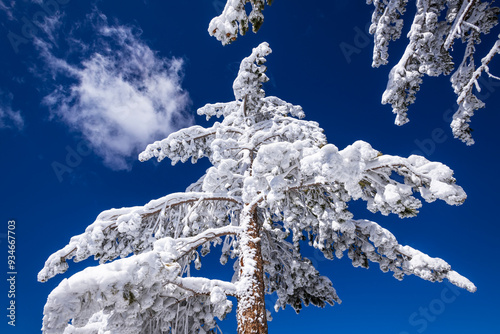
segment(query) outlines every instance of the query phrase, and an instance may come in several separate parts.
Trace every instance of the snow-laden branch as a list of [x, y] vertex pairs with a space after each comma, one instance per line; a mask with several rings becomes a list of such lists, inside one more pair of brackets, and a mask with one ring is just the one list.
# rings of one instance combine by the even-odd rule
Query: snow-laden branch
[[375, 222], [364, 220], [348, 220], [343, 222], [328, 222], [319, 229], [311, 231], [314, 240], [311, 244], [323, 252], [329, 258], [328, 253], [333, 251], [338, 259], [342, 258], [346, 250], [355, 267], [359, 266], [368, 268], [368, 261], [379, 263], [382, 272], [392, 271], [397, 279], [402, 279], [406, 275], [412, 274], [429, 281], [441, 281], [446, 278], [453, 284], [472, 292], [476, 291], [476, 286], [467, 279], [452, 270], [450, 265], [440, 258], [433, 258], [409, 246], [400, 245], [392, 233]]
[[404, 13], [407, 0], [402, 1], [398, 0], [385, 1], [379, 0], [367, 0], [367, 4], [373, 3], [375, 8], [372, 15], [372, 23], [369, 32], [374, 35], [373, 61], [372, 66], [377, 67], [388, 63], [388, 46], [391, 40], [396, 40], [400, 38], [404, 21], [400, 18]]
[[414, 17], [408, 37], [409, 41], [404, 53], [397, 64], [393, 67], [390, 73], [386, 89], [383, 94], [382, 99], [382, 104], [391, 104], [394, 113], [397, 114], [395, 124], [402, 125], [409, 121], [407, 115], [408, 106], [412, 104], [415, 100], [415, 94], [418, 91], [424, 75], [437, 76], [443, 74], [449, 74], [453, 66], [452, 60], [447, 50], [442, 48], [441, 31], [436, 31], [437, 27], [438, 16], [441, 9], [439, 1], [429, 0], [416, 0], [417, 12]]
[[[198, 159], [211, 155], [210, 146], [219, 128], [220, 124], [216, 123], [213, 127], [206, 129], [200, 126], [192, 126], [188, 128], [180, 130], [170, 135], [166, 138], [148, 145], [144, 151], [139, 154], [139, 161], [146, 161], [154, 157], [161, 161], [168, 156], [174, 166], [178, 161], [184, 162], [191, 158], [194, 164]], [[226, 133], [239, 134], [241, 135], [241, 131], [234, 129], [226, 129]]]
[[404, 275], [408, 275], [412, 274], [429, 281], [441, 281], [445, 278], [455, 285], [465, 289], [471, 292], [475, 292], [476, 288], [474, 284], [464, 277], [452, 270], [450, 265], [440, 258], [433, 258], [409, 246], [403, 246], [399, 244], [393, 234], [376, 223], [366, 220], [353, 220], [337, 226], [339, 232], [352, 235], [344, 239], [345, 245], [349, 251], [349, 257], [352, 259], [355, 266], [364, 266], [364, 262], [368, 260], [379, 263], [382, 271], [393, 271], [396, 278], [402, 279]]
[[224, 227], [209, 229], [192, 237], [184, 238], [172, 238], [168, 237], [157, 240], [154, 244], [154, 249], [162, 254], [162, 260], [167, 263], [178, 261], [180, 258], [189, 254], [196, 249], [206, 243], [223, 236], [232, 235], [236, 235], [242, 231], [242, 227], [238, 226], [224, 226]]
[[500, 38], [495, 43], [486, 56], [481, 61], [481, 65], [475, 71], [472, 55], [469, 55], [469, 64], [465, 58], [461, 65], [451, 79], [455, 92], [458, 96], [457, 101], [459, 108], [453, 116], [453, 120], [451, 126], [454, 136], [469, 145], [474, 143], [469, 125], [470, 119], [474, 114], [475, 110], [482, 108], [484, 104], [477, 96], [473, 94], [473, 88], [480, 92], [481, 90], [478, 80], [483, 72], [494, 79], [500, 79], [490, 73], [488, 65], [495, 55], [500, 53]]
[[[309, 223], [310, 229], [307, 230], [309, 235], [310, 245], [318, 249], [329, 259], [333, 259], [333, 254], [340, 259], [346, 251], [354, 266], [369, 267], [369, 261], [378, 263], [383, 272], [392, 271], [395, 278], [401, 280], [406, 275], [414, 275], [432, 282], [447, 279], [453, 284], [472, 292], [476, 291], [475, 285], [468, 280], [451, 269], [450, 265], [440, 258], [433, 258], [409, 246], [400, 245], [392, 233], [375, 222], [364, 220], [356, 220], [352, 219], [343, 221], [331, 220], [331, 215], [316, 212], [316, 224]], [[283, 257], [293, 246], [288, 244], [283, 238], [287, 237], [287, 233], [278, 237], [285, 246], [285, 251], [281, 250], [268, 252], [270, 260], [269, 270], [272, 274], [277, 272], [271, 267], [280, 268], [286, 272], [290, 271], [291, 259]], [[289, 222], [285, 227], [294, 229], [294, 234], [303, 234], [301, 229], [295, 230]], [[272, 248], [277, 248], [277, 241], [271, 241]], [[274, 254], [280, 254], [281, 260], [274, 258]], [[271, 283], [277, 290], [276, 284]], [[307, 269], [312, 273], [314, 269]]]
[[[125, 257], [132, 253], [138, 253], [149, 250], [153, 241], [163, 236], [177, 234], [182, 235], [182, 231], [188, 225], [180, 226], [184, 216], [185, 206], [194, 203], [209, 203], [226, 207], [228, 203], [238, 204], [242, 201], [237, 197], [213, 193], [174, 193], [150, 202], [142, 207], [136, 207], [108, 210], [101, 213], [93, 224], [89, 225], [83, 234], [72, 237], [68, 245], [51, 255], [47, 260], [44, 267], [38, 275], [38, 280], [43, 282], [58, 274], [66, 271], [68, 267], [67, 260], [81, 261], [93, 255], [102, 262], [112, 260], [119, 256]], [[207, 219], [217, 221], [217, 217], [210, 216], [205, 209], [204, 215], [197, 214], [193, 221]], [[169, 218], [171, 225], [175, 225], [170, 228], [159, 226], [162, 220]]]
[[[265, 2], [270, 6], [273, 0], [227, 0], [222, 14], [212, 19], [209, 25], [208, 31], [210, 35], [215, 37], [224, 45], [231, 43], [237, 39], [238, 31], [241, 35], [245, 35], [249, 28], [249, 22], [251, 23], [253, 32], [257, 32], [263, 23], [264, 18], [262, 11], [264, 10]], [[252, 10], [248, 16], [245, 8], [245, 3], [251, 3], [252, 7]]]
[[[498, 16], [500, 9], [492, 6], [493, 1], [484, 2], [473, 0], [458, 1], [432, 0], [416, 0], [416, 11], [408, 36], [409, 40], [403, 55], [390, 72], [386, 89], [382, 97], [382, 104], [390, 104], [396, 116], [395, 124], [402, 125], [409, 121], [407, 114], [408, 108], [414, 101], [424, 75], [435, 76], [452, 74], [453, 68], [453, 57], [449, 54], [455, 40], [460, 39], [467, 44], [462, 63], [451, 78], [452, 85], [458, 97], [459, 109], [455, 115], [451, 125], [455, 137], [460, 139], [469, 145], [473, 142], [468, 124], [475, 110], [485, 105], [471, 91], [474, 86], [480, 90], [477, 80], [481, 73], [487, 70], [485, 66], [497, 52], [497, 43], [490, 51], [479, 69], [474, 71], [474, 61], [475, 45], [481, 43], [481, 35], [490, 33], [491, 29], [498, 24]], [[399, 17], [404, 11], [408, 1], [402, 0], [378, 1], [367, 1], [375, 6], [370, 29], [375, 41], [373, 59], [373, 66], [386, 65], [388, 55], [387, 51], [390, 40], [399, 38], [403, 22]]]
[[[391, 212], [396, 213], [403, 217], [415, 215], [421, 205], [420, 201], [412, 196], [413, 191], [418, 191], [427, 202], [432, 202], [437, 199], [443, 200], [450, 204], [457, 205], [462, 204], [467, 196], [461, 187], [455, 184], [452, 170], [443, 164], [429, 161], [423, 157], [414, 155], [407, 158], [385, 155], [381, 155], [379, 151], [373, 149], [367, 142], [358, 141], [340, 151], [333, 145], [329, 144], [324, 146], [315, 153], [302, 159], [301, 164], [301, 173], [303, 178], [311, 181], [305, 184], [317, 182], [325, 185], [330, 184], [340, 184], [353, 199], [361, 198], [367, 201], [369, 210], [387, 214]], [[392, 177], [393, 171], [405, 178], [402, 183]]]
[[461, 37], [463, 30], [461, 26], [463, 24], [467, 24], [465, 17], [470, 14], [474, 4], [475, 4], [476, 0], [464, 0], [456, 17], [443, 45], [444, 50], [448, 50], [453, 44], [454, 40]]
[[181, 266], [175, 262], [166, 263], [162, 260], [169, 257], [163, 244], [158, 240], [155, 250], [100, 266], [88, 268], [62, 281], [59, 285], [49, 296], [44, 311], [44, 333], [62, 333], [72, 318], [74, 327], [80, 327], [86, 325], [93, 314], [99, 309], [112, 316], [107, 319], [106, 327], [116, 333], [139, 333], [150, 321], [176, 319], [176, 308], [170, 308], [166, 306], [189, 300], [193, 305], [190, 316], [196, 318], [196, 313], [204, 313], [205, 320], [216, 317], [222, 318], [230, 311], [232, 304], [225, 296], [236, 295], [235, 286], [231, 283], [218, 280], [210, 280], [205, 278], [181, 277]]
[[[384, 173], [386, 178], [390, 176], [391, 171], [395, 171], [400, 175], [404, 177], [404, 185], [413, 189], [417, 189], [423, 198], [428, 202], [432, 202], [438, 199], [444, 200], [447, 204], [454, 205], [462, 204], [466, 198], [466, 194], [460, 186], [456, 185], [452, 170], [444, 164], [437, 162], [432, 162], [421, 156], [413, 155], [408, 158], [404, 158], [387, 155], [383, 155], [367, 164], [367, 171], [372, 172], [367, 174], [367, 180], [370, 180], [372, 173]], [[394, 186], [398, 187], [402, 184], [391, 179], [384, 191], [384, 196], [394, 196], [394, 194], [388, 194], [394, 190]], [[399, 195], [391, 201], [397, 201], [401, 199]], [[403, 194], [408, 191], [402, 190]]]
[[263, 243], [263, 249], [266, 277], [267, 294], [271, 294], [276, 293], [278, 298], [275, 303], [274, 308], [276, 312], [280, 309], [285, 309], [287, 305], [292, 306], [297, 313], [302, 309], [302, 302], [306, 307], [310, 304], [320, 307], [324, 307], [327, 303], [333, 306], [336, 301], [339, 305], [341, 301], [333, 287], [332, 282], [326, 276], [321, 276], [309, 259], [303, 258], [295, 252], [293, 245], [283, 239], [282, 232], [268, 225], [264, 225], [266, 230], [262, 237]]

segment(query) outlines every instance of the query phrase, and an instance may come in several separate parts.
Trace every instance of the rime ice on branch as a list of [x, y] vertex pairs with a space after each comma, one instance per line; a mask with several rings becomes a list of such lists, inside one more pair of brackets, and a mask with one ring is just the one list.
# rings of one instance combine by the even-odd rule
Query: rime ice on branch
[[[481, 34], [489, 34], [492, 28], [498, 24], [499, 8], [491, 6], [494, 1], [464, 0], [415, 0], [416, 12], [411, 20], [411, 28], [407, 36], [408, 42], [405, 52], [390, 72], [386, 89], [382, 97], [382, 103], [391, 105], [396, 117], [395, 124], [402, 125], [409, 121], [407, 114], [408, 108], [414, 102], [424, 76], [451, 75], [452, 87], [457, 96], [458, 111], [454, 114], [451, 126], [454, 136], [469, 145], [474, 143], [469, 125], [470, 119], [477, 109], [484, 107], [484, 103], [475, 95], [473, 89], [481, 90], [478, 80], [483, 73], [494, 79], [500, 79], [490, 72], [488, 65], [494, 56], [500, 52], [500, 39], [493, 45], [487, 55], [482, 58], [477, 69], [474, 57], [476, 45], [481, 44]], [[403, 17], [409, 0], [366, 0], [367, 4], [373, 4], [374, 8], [370, 33], [374, 35], [373, 68], [388, 64], [389, 52], [389, 43], [400, 38], [405, 23]], [[264, 1], [238, 0], [227, 0], [223, 13], [210, 22], [209, 33], [225, 45], [236, 40], [238, 32], [243, 36], [248, 29], [248, 20], [252, 22], [255, 33], [263, 23]], [[458, 68], [454, 69], [454, 61], [450, 53], [453, 49], [453, 43], [458, 39], [467, 45]], [[248, 1], [252, 3], [251, 15], [247, 16], [245, 5]]]
[[[413, 193], [428, 202], [440, 199], [451, 205], [459, 205], [467, 198], [462, 188], [455, 184], [452, 170], [442, 164], [417, 156], [406, 158], [382, 154], [361, 140], [341, 150], [327, 141], [317, 122], [305, 121], [302, 109], [278, 98], [266, 96], [261, 84], [267, 81], [265, 58], [271, 51], [267, 43], [262, 43], [243, 61], [233, 86], [235, 101], [206, 105], [198, 110], [198, 114], [223, 119], [208, 128], [197, 126], [184, 129], [148, 146], [140, 156], [140, 161], [169, 158], [173, 163], [207, 157], [213, 166], [183, 193], [171, 194], [140, 207], [114, 209], [101, 213], [83, 234], [73, 237], [67, 246], [52, 255], [39, 275], [39, 280], [44, 281], [67, 270], [67, 260], [81, 261], [93, 255], [102, 264], [84, 270], [63, 281], [49, 296], [44, 312], [43, 333], [95, 333], [105, 331], [111, 333], [216, 332], [216, 318], [221, 319], [233, 308], [228, 296], [236, 297], [237, 303], [238, 333], [267, 333], [267, 315], [264, 294], [276, 294], [275, 311], [291, 305], [297, 312], [305, 305], [313, 304], [320, 307], [340, 301], [330, 280], [319, 273], [310, 260], [301, 256], [300, 249], [305, 239], [328, 259], [341, 258], [346, 253], [354, 266], [368, 267], [370, 261], [378, 264], [383, 272], [391, 271], [397, 279], [412, 274], [430, 281], [447, 281], [473, 292], [477, 289], [471, 282], [457, 273], [444, 261], [398, 243], [395, 236], [375, 222], [354, 218], [347, 205], [350, 200], [363, 199], [369, 211], [408, 217], [416, 215], [422, 203]], [[221, 245], [220, 263], [225, 264], [231, 257], [235, 273], [231, 282], [195, 277], [192, 267], [200, 268], [201, 258], [217, 245]]]
[[[223, 11], [219, 16], [212, 19], [209, 25], [208, 31], [210, 35], [216, 37], [224, 45], [231, 43], [237, 39], [238, 31], [241, 35], [245, 35], [249, 28], [249, 21], [252, 25], [252, 30], [254, 33], [259, 30], [264, 20], [263, 11], [266, 3], [270, 6], [274, 0], [227, 0], [226, 4]], [[252, 7], [250, 14], [247, 14], [245, 7], [246, 3], [250, 3]]]
[[[457, 96], [458, 111], [454, 114], [451, 126], [455, 137], [470, 145], [474, 143], [468, 123], [475, 110], [485, 106], [472, 91], [475, 86], [480, 91], [477, 80], [482, 73], [494, 77], [489, 71], [488, 65], [495, 54], [499, 53], [499, 41], [495, 43], [486, 57], [482, 59], [477, 70], [474, 58], [475, 48], [481, 41], [481, 34], [488, 34], [492, 28], [498, 24], [499, 8], [490, 6], [494, 1], [464, 0], [416, 0], [416, 13], [407, 36], [409, 40], [405, 52], [399, 61], [391, 70], [387, 86], [382, 98], [382, 104], [391, 104], [396, 117], [396, 124], [401, 125], [408, 122], [407, 109], [415, 100], [416, 93], [419, 89], [424, 75], [435, 76], [452, 74], [451, 78], [452, 86]], [[391, 40], [400, 38], [403, 25], [403, 16], [408, 0], [368, 0], [375, 6], [370, 31], [374, 36], [373, 67], [388, 64], [388, 46]], [[463, 58], [457, 69], [454, 69], [454, 62], [451, 53], [455, 39], [460, 39], [466, 46]]]

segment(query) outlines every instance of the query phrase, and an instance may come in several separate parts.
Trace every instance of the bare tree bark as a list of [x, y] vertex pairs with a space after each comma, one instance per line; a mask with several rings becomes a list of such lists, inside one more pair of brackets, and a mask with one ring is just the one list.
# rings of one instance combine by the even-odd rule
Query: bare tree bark
[[240, 273], [240, 281], [243, 288], [238, 295], [238, 310], [237, 314], [238, 326], [238, 334], [267, 334], [268, 330], [265, 303], [265, 294], [264, 277], [263, 260], [261, 251], [260, 230], [260, 225], [258, 221], [256, 204], [253, 207], [243, 211], [242, 215], [248, 215], [248, 217], [243, 217], [246, 227], [241, 238]]

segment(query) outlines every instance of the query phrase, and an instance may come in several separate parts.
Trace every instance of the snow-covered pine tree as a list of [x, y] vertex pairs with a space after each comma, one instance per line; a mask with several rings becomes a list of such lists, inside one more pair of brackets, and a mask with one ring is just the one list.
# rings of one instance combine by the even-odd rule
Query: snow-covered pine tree
[[[469, 145], [474, 143], [469, 125], [470, 119], [476, 110], [485, 106], [474, 92], [481, 90], [478, 80], [483, 73], [494, 79], [500, 79], [490, 72], [488, 65], [496, 54], [500, 53], [500, 39], [493, 44], [490, 50], [480, 61], [477, 67], [474, 57], [477, 45], [481, 42], [481, 35], [489, 34], [492, 28], [498, 24], [498, 16], [500, 9], [492, 6], [494, 1], [464, 0], [415, 0], [416, 11], [411, 21], [411, 28], [407, 35], [408, 41], [404, 54], [390, 72], [386, 89], [382, 97], [382, 104], [390, 104], [396, 116], [395, 124], [402, 125], [409, 121], [407, 115], [408, 107], [415, 101], [415, 97], [424, 76], [451, 75], [451, 83], [457, 98], [458, 109], [453, 116], [451, 126], [454, 136]], [[366, 0], [367, 4], [373, 4], [374, 8], [370, 33], [374, 35], [373, 68], [388, 64], [388, 49], [389, 43], [400, 38], [404, 24], [403, 16], [408, 4], [408, 0]], [[251, 16], [255, 32], [263, 24], [264, 1], [246, 0], [227, 0], [223, 13], [210, 22], [209, 33], [225, 45], [236, 40], [238, 31], [243, 35], [248, 29], [248, 21]], [[456, 70], [451, 52], [456, 39], [466, 44], [463, 55], [455, 55], [462, 58]], [[252, 3], [253, 9], [247, 17], [245, 6], [248, 1]]]
[[[460, 204], [467, 198], [461, 187], [455, 184], [452, 170], [440, 163], [431, 162], [420, 156], [401, 157], [382, 154], [361, 140], [341, 150], [328, 142], [317, 122], [302, 120], [304, 114], [301, 108], [274, 97], [266, 96], [261, 84], [267, 81], [265, 58], [271, 51], [267, 43], [262, 43], [243, 61], [233, 86], [235, 101], [205, 105], [197, 114], [224, 118], [209, 128], [194, 126], [184, 129], [148, 146], [140, 155], [140, 160], [171, 158], [173, 164], [207, 157], [213, 166], [183, 193], [171, 194], [140, 207], [114, 209], [101, 213], [83, 234], [73, 237], [67, 246], [50, 256], [39, 275], [41, 282], [67, 270], [69, 260], [80, 261], [94, 255], [102, 264], [84, 270], [63, 281], [50, 293], [44, 312], [43, 333], [204, 333], [217, 331], [216, 317], [222, 319], [232, 308], [231, 295], [237, 299], [238, 334], [267, 333], [265, 294], [276, 294], [275, 310], [291, 305], [296, 311], [310, 304], [322, 307], [340, 301], [330, 280], [319, 273], [310, 260], [301, 256], [300, 247], [305, 239], [328, 259], [341, 258], [346, 251], [354, 266], [368, 267], [369, 261], [378, 263], [383, 272], [391, 271], [398, 280], [411, 273], [428, 281], [441, 281], [446, 278], [452, 283], [473, 292], [477, 287], [454, 271], [443, 259], [433, 258], [408, 246], [400, 245], [392, 234], [375, 222], [354, 218], [347, 205], [351, 199], [364, 199], [370, 211], [409, 217], [416, 215], [422, 202], [412, 195], [416, 191], [428, 203], [440, 198], [453, 206]], [[190, 265], [201, 266], [201, 257], [221, 243], [221, 264], [233, 258], [234, 276], [230, 282], [194, 276]]]

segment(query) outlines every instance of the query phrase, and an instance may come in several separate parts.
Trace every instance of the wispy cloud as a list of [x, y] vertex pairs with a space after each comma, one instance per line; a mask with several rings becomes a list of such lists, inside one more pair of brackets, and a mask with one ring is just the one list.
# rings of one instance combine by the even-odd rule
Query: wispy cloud
[[20, 130], [24, 127], [24, 121], [22, 117], [20, 112], [12, 109], [11, 105], [13, 97], [12, 93], [6, 93], [0, 89], [0, 129], [7, 128], [14, 128]]
[[44, 103], [49, 106], [53, 115], [63, 121], [72, 129], [80, 132], [90, 144], [96, 154], [100, 155], [108, 167], [118, 170], [130, 168], [130, 163], [147, 144], [164, 137], [171, 132], [192, 122], [192, 117], [185, 112], [190, 103], [188, 95], [181, 87], [183, 64], [181, 59], [160, 57], [141, 40], [140, 35], [131, 28], [119, 25], [109, 25], [104, 15], [100, 14], [98, 22], [92, 21], [96, 42], [89, 44], [73, 38], [72, 43], [78, 46], [79, 51], [88, 55], [75, 64], [55, 55], [50, 44], [39, 40], [37, 44], [46, 63], [61, 83], [65, 81], [44, 98]]
[[15, 4], [15, 1], [8, 1], [8, 5], [7, 6], [6, 1], [2, 0], [0, 0], [0, 11], [4, 12], [9, 20], [13, 20], [14, 19], [13, 12], [13, 8]]

